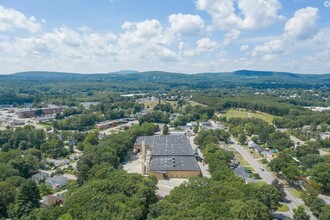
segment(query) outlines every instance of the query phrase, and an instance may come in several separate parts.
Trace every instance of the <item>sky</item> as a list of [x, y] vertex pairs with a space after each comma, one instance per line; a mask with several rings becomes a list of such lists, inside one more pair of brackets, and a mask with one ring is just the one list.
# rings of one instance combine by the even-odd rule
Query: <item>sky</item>
[[317, 74], [330, 72], [330, 2], [325, 0], [92, 0], [0, 0], [0, 74], [7, 74], [24, 71], [53, 71], [87, 73], [104, 73], [125, 70], [150, 71], [155, 70], [185, 73], [214, 72], [224, 72], [245, 69]]

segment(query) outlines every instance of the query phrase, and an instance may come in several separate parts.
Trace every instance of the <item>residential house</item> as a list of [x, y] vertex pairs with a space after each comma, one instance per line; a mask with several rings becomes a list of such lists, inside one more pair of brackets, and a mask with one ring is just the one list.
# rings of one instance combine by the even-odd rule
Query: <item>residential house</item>
[[45, 181], [45, 184], [51, 186], [55, 189], [58, 189], [64, 187], [66, 184], [67, 186], [68, 179], [60, 175], [55, 175], [55, 176], [47, 178]]
[[255, 148], [259, 146], [254, 142], [255, 141], [250, 140], [248, 143], [248, 147], [251, 148]]
[[211, 122], [207, 121], [208, 122], [201, 122], [199, 123], [202, 128], [204, 129], [208, 129], [212, 128], [212, 126]]
[[263, 154], [263, 152], [267, 151], [263, 148], [259, 147], [255, 147], [254, 150], [260, 154]]
[[56, 195], [49, 195], [44, 198], [41, 202], [43, 205], [50, 206], [54, 205], [58, 206], [63, 203], [63, 195], [61, 194], [57, 194], [59, 195], [54, 196]]
[[45, 181], [45, 179], [49, 177], [49, 174], [44, 172], [40, 172], [31, 176], [32, 180], [38, 183]]

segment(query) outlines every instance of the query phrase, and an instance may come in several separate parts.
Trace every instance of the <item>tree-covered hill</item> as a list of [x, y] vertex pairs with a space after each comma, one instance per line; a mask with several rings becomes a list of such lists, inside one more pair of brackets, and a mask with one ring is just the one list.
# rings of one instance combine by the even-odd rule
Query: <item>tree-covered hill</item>
[[167, 84], [171, 87], [183, 86], [191, 88], [211, 88], [221, 86], [229, 87], [227, 86], [244, 85], [254, 87], [258, 87], [267, 85], [267, 87], [293, 87], [297, 88], [316, 87], [330, 85], [330, 74], [298, 74], [283, 72], [260, 71], [242, 70], [232, 72], [226, 72], [189, 74], [154, 71], [141, 72], [129, 71], [110, 73], [103, 74], [103, 73], [82, 74], [74, 73], [52, 72], [35, 71], [29, 72], [22, 72], [9, 75], [0, 75], [0, 79], [4, 82], [27, 81], [35, 81], [41, 83], [60, 82], [72, 80], [72, 82], [115, 82], [119, 83], [123, 82], [128, 83], [141, 83], [146, 82], [150, 83]]

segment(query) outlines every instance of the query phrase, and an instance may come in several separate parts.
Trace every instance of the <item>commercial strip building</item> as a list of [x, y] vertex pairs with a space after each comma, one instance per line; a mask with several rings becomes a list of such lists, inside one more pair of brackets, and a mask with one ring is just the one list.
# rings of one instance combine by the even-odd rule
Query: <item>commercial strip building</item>
[[37, 116], [37, 111], [41, 110], [43, 115], [58, 114], [62, 112], [63, 110], [63, 108], [61, 107], [52, 107], [50, 108], [32, 109], [19, 109], [15, 112], [19, 119], [20, 118], [31, 118]]
[[189, 139], [184, 135], [164, 135], [160, 136], [145, 136], [139, 137], [136, 141], [134, 148], [135, 152], [142, 154], [142, 169], [143, 173], [156, 176], [158, 179], [177, 178], [184, 178], [195, 177], [200, 176], [201, 172], [198, 164], [196, 158], [196, 156], [192, 149]]

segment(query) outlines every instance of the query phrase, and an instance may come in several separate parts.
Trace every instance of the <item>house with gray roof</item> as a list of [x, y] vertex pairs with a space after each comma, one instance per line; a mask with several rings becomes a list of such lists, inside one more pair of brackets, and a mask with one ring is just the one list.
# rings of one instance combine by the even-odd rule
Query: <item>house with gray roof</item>
[[58, 189], [63, 187], [66, 186], [68, 181], [67, 178], [61, 175], [55, 175], [52, 177], [50, 177], [45, 180], [45, 184], [51, 186], [55, 189]]
[[45, 179], [49, 177], [49, 174], [45, 172], [40, 172], [31, 176], [32, 180], [38, 183], [45, 181]]

